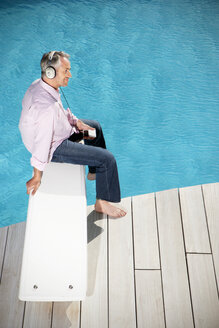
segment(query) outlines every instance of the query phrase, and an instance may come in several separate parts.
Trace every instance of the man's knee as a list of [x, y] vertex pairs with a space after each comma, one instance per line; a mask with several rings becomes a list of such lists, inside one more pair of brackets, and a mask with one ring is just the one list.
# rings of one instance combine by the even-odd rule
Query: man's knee
[[103, 158], [104, 161], [106, 166], [108, 167], [116, 165], [116, 160], [114, 156], [110, 151], [106, 150], [105, 150]]
[[98, 121], [94, 120], [93, 123], [93, 127], [97, 129], [96, 130], [100, 131], [101, 130], [102, 130], [100, 123]]

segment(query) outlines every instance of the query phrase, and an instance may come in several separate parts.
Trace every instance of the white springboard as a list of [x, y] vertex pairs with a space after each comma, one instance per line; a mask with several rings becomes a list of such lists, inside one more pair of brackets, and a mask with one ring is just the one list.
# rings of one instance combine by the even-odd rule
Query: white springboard
[[30, 195], [29, 199], [26, 228], [20, 282], [19, 295], [19, 299], [25, 301], [71, 301], [82, 300], [86, 297], [87, 277], [87, 212], [85, 178], [85, 170], [84, 166], [62, 163], [57, 163], [51, 162], [47, 166], [43, 174], [41, 184], [35, 195]]

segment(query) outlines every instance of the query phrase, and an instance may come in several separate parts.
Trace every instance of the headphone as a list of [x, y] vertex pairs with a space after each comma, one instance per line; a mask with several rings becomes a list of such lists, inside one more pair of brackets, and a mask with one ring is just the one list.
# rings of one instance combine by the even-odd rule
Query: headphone
[[56, 70], [51, 64], [53, 57], [56, 51], [52, 51], [49, 53], [49, 57], [48, 60], [49, 58], [47, 69], [46, 67], [45, 73], [47, 78], [51, 79], [55, 78], [56, 74]]

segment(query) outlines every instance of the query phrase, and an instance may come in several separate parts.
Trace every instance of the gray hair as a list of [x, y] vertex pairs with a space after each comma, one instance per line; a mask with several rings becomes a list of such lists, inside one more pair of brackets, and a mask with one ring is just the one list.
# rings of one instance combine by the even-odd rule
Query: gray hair
[[[62, 51], [51, 51], [47, 53], [44, 53], [40, 63], [41, 69], [41, 75], [44, 76], [46, 71], [46, 69], [48, 66], [52, 66], [57, 69], [61, 64], [60, 58], [62, 57], [65, 58], [69, 59], [70, 57], [70, 55]], [[50, 60], [50, 55], [52, 55], [52, 60]]]

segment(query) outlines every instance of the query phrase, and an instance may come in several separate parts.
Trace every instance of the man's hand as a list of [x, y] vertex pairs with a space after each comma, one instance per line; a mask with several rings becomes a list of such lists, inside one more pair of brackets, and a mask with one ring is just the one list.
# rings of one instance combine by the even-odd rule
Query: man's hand
[[31, 190], [33, 190], [32, 193], [32, 195], [34, 195], [39, 187], [41, 183], [42, 171], [37, 170], [39, 169], [34, 168], [34, 174], [33, 179], [32, 177], [29, 181], [28, 180], [26, 184], [27, 190], [27, 194], [30, 194]]
[[94, 130], [96, 129], [84, 123], [80, 120], [78, 120], [77, 123], [77, 128], [80, 130]]

